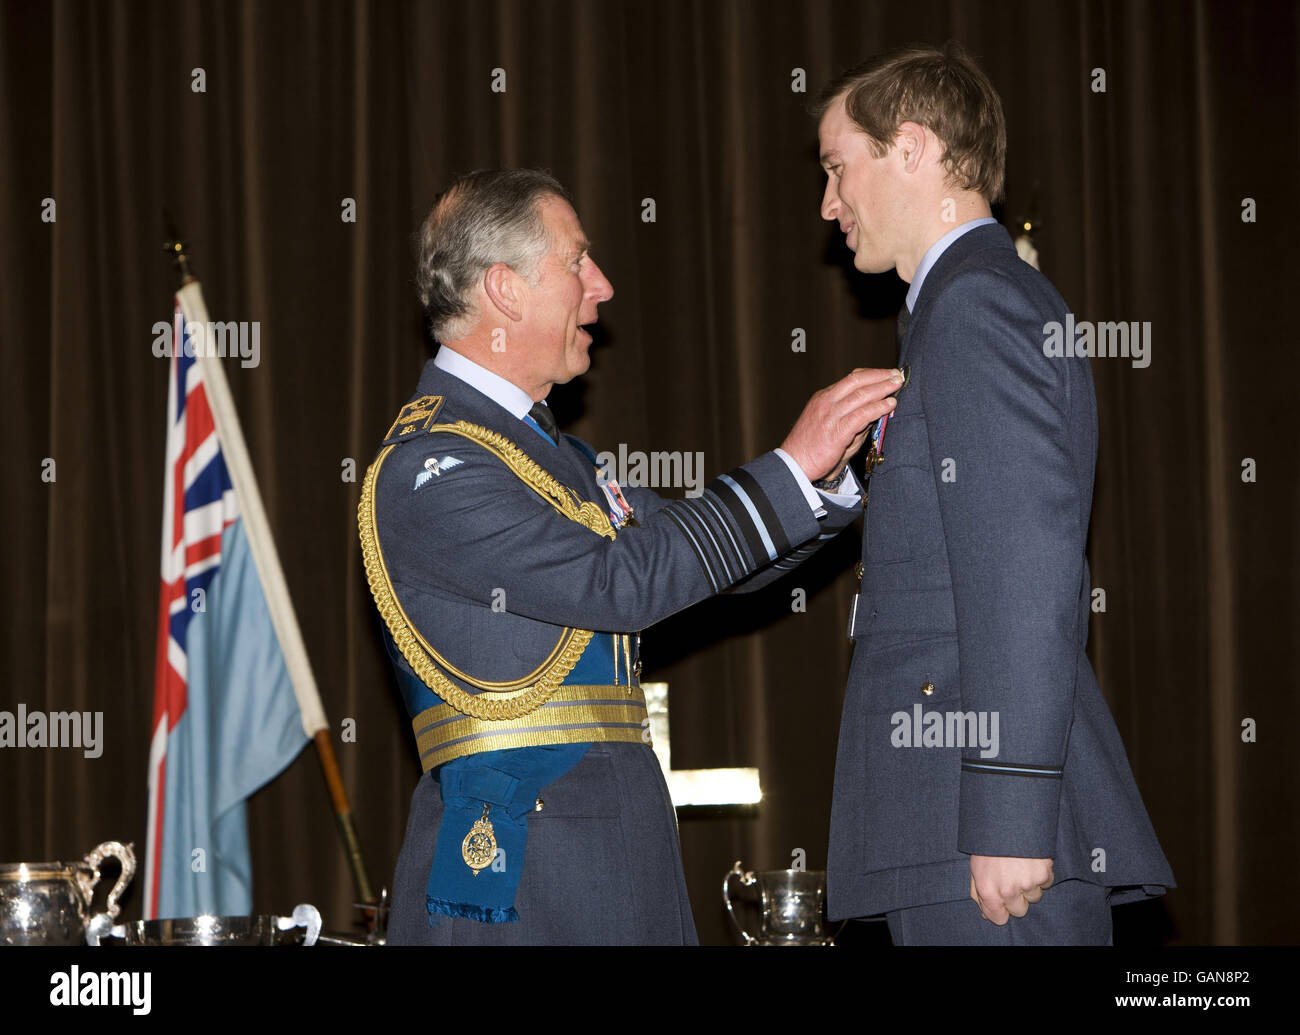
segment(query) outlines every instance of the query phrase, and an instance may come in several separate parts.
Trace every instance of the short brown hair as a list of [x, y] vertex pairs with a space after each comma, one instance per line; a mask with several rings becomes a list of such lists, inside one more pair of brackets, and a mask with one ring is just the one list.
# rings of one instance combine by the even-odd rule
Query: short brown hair
[[909, 120], [931, 130], [945, 144], [944, 163], [952, 180], [963, 189], [979, 192], [990, 204], [1002, 200], [1004, 190], [1006, 139], [1005, 121], [1000, 98], [985, 74], [957, 43], [950, 41], [941, 48], [912, 46], [874, 57], [833, 80], [823, 91], [814, 113], [819, 118], [843, 95], [847, 116], [868, 136], [873, 151], [879, 158], [887, 152], [901, 124]]

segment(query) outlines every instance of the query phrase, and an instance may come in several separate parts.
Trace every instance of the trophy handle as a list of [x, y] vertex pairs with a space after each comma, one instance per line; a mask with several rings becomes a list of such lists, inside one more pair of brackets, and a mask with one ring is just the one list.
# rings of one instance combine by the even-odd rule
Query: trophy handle
[[730, 882], [733, 877], [738, 878], [741, 884], [748, 887], [756, 883], [756, 879], [752, 871], [747, 872], [742, 869], [741, 861], [737, 860], [724, 877], [722, 892], [724, 904], [731, 921], [741, 936], [746, 946], [757, 944], [757, 939], [750, 935], [741, 925], [734, 913], [730, 896]]
[[305, 929], [303, 947], [315, 945], [319, 936], [322, 924], [322, 919], [318, 910], [310, 904], [299, 904], [294, 908], [291, 917], [277, 917], [275, 921], [277, 929], [284, 932], [300, 926]]
[[137, 866], [132, 844], [125, 844], [115, 841], [109, 841], [100, 844], [85, 857], [83, 864], [92, 871], [89, 875], [78, 871], [77, 880], [88, 908], [91, 902], [94, 888], [100, 878], [99, 865], [108, 857], [115, 857], [121, 865], [121, 872], [107, 898], [106, 913], [110, 919], [116, 919], [120, 911], [118, 899], [132, 880]]

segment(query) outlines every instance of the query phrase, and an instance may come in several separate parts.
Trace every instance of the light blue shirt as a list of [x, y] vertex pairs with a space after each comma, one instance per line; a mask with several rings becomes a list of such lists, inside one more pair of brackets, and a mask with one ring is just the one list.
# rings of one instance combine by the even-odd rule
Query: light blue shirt
[[923, 256], [918, 266], [906, 296], [906, 303], [909, 314], [913, 311], [924, 281], [930, 270], [948, 247], [967, 232], [982, 226], [996, 224], [997, 220], [992, 217], [982, 217], [962, 224], [951, 230], [932, 245]]
[[[521, 420], [526, 417], [534, 404], [530, 396], [516, 385], [442, 344], [434, 358], [434, 365], [445, 372], [467, 383]], [[787, 464], [815, 515], [821, 518], [826, 512], [821, 499], [822, 494], [840, 506], [851, 507], [860, 499], [861, 489], [852, 471], [848, 472], [840, 494], [823, 493], [814, 487], [795, 461], [780, 448], [773, 451]]]
[[521, 420], [530, 412], [534, 403], [530, 396], [521, 388], [442, 344], [434, 358], [435, 366], [465, 382]]

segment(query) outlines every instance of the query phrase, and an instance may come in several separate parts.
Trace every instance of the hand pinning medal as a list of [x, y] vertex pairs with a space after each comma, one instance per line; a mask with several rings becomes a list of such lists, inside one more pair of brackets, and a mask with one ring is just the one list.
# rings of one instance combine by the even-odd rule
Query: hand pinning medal
[[[864, 462], [864, 473], [869, 476], [877, 465], [884, 461], [883, 446], [885, 430], [891, 414], [886, 413], [874, 422], [869, 436], [870, 446]], [[900, 368], [903, 375], [903, 381], [898, 390], [893, 396], [897, 397], [910, 381], [910, 366], [905, 365]]]

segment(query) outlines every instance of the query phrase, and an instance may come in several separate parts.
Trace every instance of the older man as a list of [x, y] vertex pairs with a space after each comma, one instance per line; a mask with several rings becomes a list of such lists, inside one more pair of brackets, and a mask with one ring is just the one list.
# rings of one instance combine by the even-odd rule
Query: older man
[[644, 488], [618, 486], [598, 468], [591, 447], [558, 431], [544, 401], [552, 386], [585, 373], [597, 306], [613, 294], [562, 186], [542, 172], [515, 170], [473, 173], [459, 180], [439, 199], [422, 230], [418, 281], [439, 350], [390, 429], [365, 481], [359, 518], [366, 566], [425, 772], [415, 790], [394, 882], [391, 943], [454, 944], [695, 943], [696, 935], [683, 879], [673, 808], [649, 738], [637, 656], [638, 631], [699, 600], [732, 587], [754, 588], [781, 575], [854, 520], [861, 498], [845, 466], [873, 420], [890, 410], [898, 372], [860, 370], [813, 396], [782, 446], [714, 480], [698, 498], [669, 501]]

